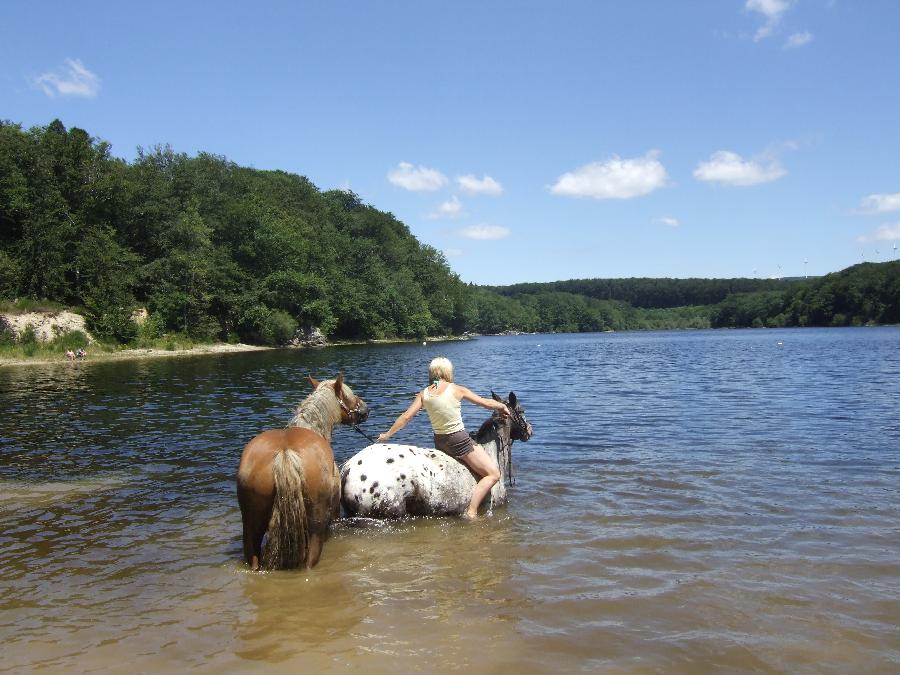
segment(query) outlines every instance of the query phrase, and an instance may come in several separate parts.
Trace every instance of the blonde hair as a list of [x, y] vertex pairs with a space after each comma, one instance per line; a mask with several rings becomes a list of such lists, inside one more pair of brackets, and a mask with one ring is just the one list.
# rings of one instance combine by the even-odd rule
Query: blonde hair
[[449, 359], [445, 357], [436, 357], [430, 362], [429, 369], [429, 380], [443, 379], [449, 382], [453, 382], [453, 366]]

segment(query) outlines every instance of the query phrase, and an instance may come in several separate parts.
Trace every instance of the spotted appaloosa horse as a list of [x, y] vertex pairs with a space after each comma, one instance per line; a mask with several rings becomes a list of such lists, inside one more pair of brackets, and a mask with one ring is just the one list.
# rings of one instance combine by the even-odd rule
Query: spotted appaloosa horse
[[[461, 515], [468, 507], [477, 479], [466, 465], [438, 450], [405, 445], [376, 443], [365, 448], [347, 461], [341, 468], [342, 490], [341, 502], [347, 515], [377, 518], [397, 518], [405, 516], [446, 515]], [[506, 419], [496, 413], [484, 422], [473, 437], [500, 466], [501, 478], [482, 505], [489, 510], [508, 501], [504, 477], [512, 478], [511, 446], [514, 440], [528, 441], [533, 431], [515, 394], [511, 392], [506, 403], [512, 415]], [[502, 400], [492, 392], [494, 400]]]
[[244, 556], [251, 569], [284, 569], [302, 566], [311, 567], [317, 563], [331, 522], [340, 515], [340, 478], [329, 441], [335, 424], [359, 424], [368, 417], [368, 407], [343, 381], [343, 375], [338, 375], [336, 379], [320, 382], [309, 376], [314, 391], [298, 407], [287, 428], [262, 432], [249, 442], [243, 450], [237, 476], [237, 495], [242, 515]]

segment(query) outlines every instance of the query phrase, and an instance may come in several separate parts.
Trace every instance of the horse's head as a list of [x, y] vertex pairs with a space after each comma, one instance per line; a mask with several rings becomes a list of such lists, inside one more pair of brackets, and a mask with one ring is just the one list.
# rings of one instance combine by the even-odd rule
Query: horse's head
[[510, 439], [515, 440], [528, 441], [533, 434], [533, 430], [532, 426], [525, 417], [525, 411], [514, 392], [510, 392], [509, 397], [505, 400], [500, 398], [497, 394], [492, 391], [491, 394], [494, 400], [504, 403], [510, 411]]
[[339, 374], [335, 380], [321, 382], [309, 375], [308, 378], [315, 391], [322, 385], [331, 388], [340, 406], [341, 412], [340, 423], [347, 425], [357, 425], [363, 423], [368, 417], [369, 412], [367, 404], [358, 396], [354, 394], [351, 388], [344, 383], [343, 375]]

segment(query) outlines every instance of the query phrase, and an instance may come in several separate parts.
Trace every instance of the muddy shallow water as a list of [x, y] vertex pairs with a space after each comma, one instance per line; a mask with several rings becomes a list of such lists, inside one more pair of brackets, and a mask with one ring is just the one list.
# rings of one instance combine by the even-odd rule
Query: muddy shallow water
[[[174, 671], [190, 667], [203, 671], [337, 669], [350, 671], [504, 669], [697, 672], [704, 669], [778, 671], [896, 671], [900, 661], [900, 328], [694, 332], [484, 338], [462, 343], [374, 346], [210, 356], [170, 360], [0, 368], [0, 670]], [[386, 428], [424, 381], [426, 361], [440, 353], [454, 360], [459, 381], [482, 393], [516, 390], [536, 431], [533, 440], [513, 446], [518, 479], [509, 506], [472, 525], [450, 519], [416, 519], [385, 524], [345, 521], [336, 526], [319, 566], [312, 570], [251, 575], [240, 561], [240, 520], [232, 480], [241, 448], [257, 431], [286, 423], [292, 407], [307, 394], [306, 372], [325, 378], [340, 370], [373, 410], [366, 429], [373, 434]], [[333, 439], [339, 461], [366, 445], [364, 438], [344, 428]], [[397, 437], [398, 442], [429, 443], [427, 420], [422, 414]], [[463, 408], [470, 429], [488, 414], [473, 406]]]

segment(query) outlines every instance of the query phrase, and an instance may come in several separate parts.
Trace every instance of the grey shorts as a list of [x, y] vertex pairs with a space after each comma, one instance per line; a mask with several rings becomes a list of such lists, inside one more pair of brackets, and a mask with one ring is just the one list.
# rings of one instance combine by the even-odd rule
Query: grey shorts
[[450, 434], [434, 434], [434, 442], [437, 449], [454, 458], [459, 459], [470, 453], [474, 448], [475, 443], [465, 430], [461, 430]]

